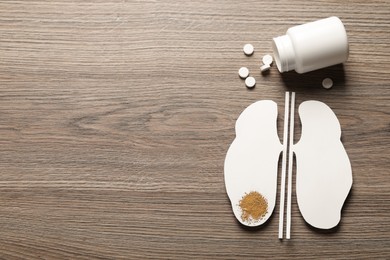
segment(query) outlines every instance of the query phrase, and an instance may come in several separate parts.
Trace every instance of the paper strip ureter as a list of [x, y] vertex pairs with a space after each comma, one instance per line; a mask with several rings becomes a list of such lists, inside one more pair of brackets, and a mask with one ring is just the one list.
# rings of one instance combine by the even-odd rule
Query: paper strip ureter
[[289, 144], [288, 173], [288, 184], [287, 205], [287, 210], [286, 231], [286, 238], [290, 240], [291, 224], [291, 206], [292, 184], [292, 179], [293, 157], [293, 149], [294, 125], [294, 121], [295, 99], [295, 92], [292, 92], [291, 97], [290, 118], [290, 129]]
[[288, 127], [289, 105], [289, 92], [285, 92], [285, 101], [284, 122], [283, 144], [282, 161], [281, 183], [280, 190], [280, 199], [279, 220], [279, 236], [278, 234], [279, 239], [283, 239], [283, 227], [284, 223], [285, 193], [286, 171], [287, 167], [286, 166], [287, 157], [288, 135]]

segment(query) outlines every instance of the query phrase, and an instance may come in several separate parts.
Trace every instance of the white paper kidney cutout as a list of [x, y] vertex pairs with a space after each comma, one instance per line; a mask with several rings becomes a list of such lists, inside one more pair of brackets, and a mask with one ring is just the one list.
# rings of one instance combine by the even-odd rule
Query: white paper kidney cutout
[[[236, 137], [229, 148], [225, 160], [224, 171], [225, 185], [227, 193], [229, 197], [234, 214], [238, 221], [244, 225], [249, 226], [258, 226], [266, 222], [271, 215], [274, 209], [276, 200], [277, 180], [278, 164], [279, 156], [283, 148], [280, 142], [277, 132], [277, 116], [278, 112], [276, 102], [269, 100], [262, 100], [254, 103], [247, 107], [241, 114], [237, 120], [235, 128], [236, 132]], [[242, 210], [239, 205], [241, 199], [251, 191], [255, 191], [261, 194], [267, 200], [268, 206], [267, 212], [263, 217], [258, 220], [245, 221], [242, 217]]]
[[345, 200], [352, 186], [352, 171], [350, 162], [348, 156], [340, 139], [341, 135], [341, 130], [339, 122], [333, 111], [324, 103], [317, 101], [305, 101], [299, 107], [299, 114], [302, 126], [301, 137], [300, 141], [293, 147], [297, 162], [296, 185], [297, 202], [301, 213], [306, 222], [314, 227], [324, 229], [329, 229], [337, 226], [341, 218], [341, 210]]

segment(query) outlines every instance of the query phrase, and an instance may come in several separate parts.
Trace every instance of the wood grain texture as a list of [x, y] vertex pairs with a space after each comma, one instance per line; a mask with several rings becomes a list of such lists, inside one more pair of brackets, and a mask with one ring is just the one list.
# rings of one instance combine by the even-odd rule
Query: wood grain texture
[[[0, 259], [88, 259], [92, 258], [217, 259], [269, 258], [286, 259], [390, 259], [390, 184], [389, 159], [390, 131], [390, 1], [384, 1], [184, 1], [69, 1], [0, 1]], [[271, 99], [278, 102], [282, 126], [284, 94], [287, 90], [297, 92], [297, 104], [310, 99], [320, 100], [328, 104], [338, 116], [343, 130], [342, 138], [352, 164], [354, 182], [352, 191], [344, 207], [341, 224], [333, 232], [325, 233], [311, 229], [301, 217], [293, 195], [292, 241], [277, 240], [278, 211], [262, 229], [246, 230], [235, 220], [224, 188], [223, 165], [226, 152], [234, 137], [234, 123], [241, 111], [257, 99]], [[293, 73], [279, 74], [274, 66], [269, 75], [262, 77], [259, 72], [260, 56], [271, 52], [271, 38], [285, 33], [288, 27], [332, 15], [340, 16], [347, 28], [350, 45], [350, 56], [347, 63], [303, 75]], [[246, 89], [236, 73], [240, 66], [247, 66], [259, 82], [253, 90]], [[252, 43], [256, 49], [253, 57], [246, 57], [240, 50], [245, 43]], [[323, 77], [332, 77], [335, 83], [333, 89], [327, 91], [320, 86]], [[295, 140], [300, 140], [299, 120], [295, 120]]]

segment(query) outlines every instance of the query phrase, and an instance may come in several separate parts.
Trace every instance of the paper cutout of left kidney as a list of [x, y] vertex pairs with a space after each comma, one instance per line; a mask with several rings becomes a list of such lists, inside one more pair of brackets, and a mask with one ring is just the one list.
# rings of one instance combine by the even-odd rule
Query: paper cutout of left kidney
[[[268, 100], [262, 100], [254, 103], [247, 107], [241, 114], [237, 120], [235, 125], [236, 137], [230, 146], [226, 155], [224, 169], [225, 186], [235, 216], [240, 223], [247, 226], [258, 226], [266, 222], [271, 215], [274, 209], [276, 200], [278, 163], [279, 157], [283, 147], [279, 139], [277, 132], [277, 118], [278, 114], [277, 105], [274, 101]], [[260, 193], [267, 201], [268, 206], [266, 214], [259, 219], [253, 219], [245, 220], [242, 215], [243, 210], [239, 205], [241, 200], [244, 196], [253, 191]]]

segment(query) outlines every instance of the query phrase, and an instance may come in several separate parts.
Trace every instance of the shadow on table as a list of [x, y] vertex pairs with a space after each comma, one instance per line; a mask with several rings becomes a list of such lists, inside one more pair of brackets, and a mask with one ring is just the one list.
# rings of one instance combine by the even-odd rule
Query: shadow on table
[[338, 64], [333, 66], [318, 70], [302, 74], [298, 74], [297, 72], [293, 71], [283, 73], [279, 73], [281, 78], [287, 91], [301, 91], [313, 93], [318, 92], [323, 92], [324, 90], [322, 86], [322, 79], [329, 78], [333, 80], [333, 86], [338, 90], [344, 90], [346, 81], [346, 76], [343, 64]]

